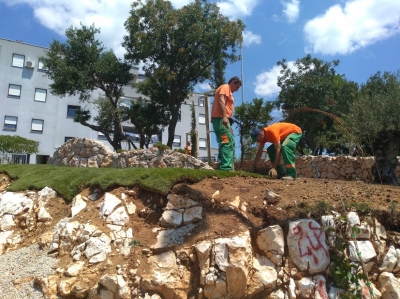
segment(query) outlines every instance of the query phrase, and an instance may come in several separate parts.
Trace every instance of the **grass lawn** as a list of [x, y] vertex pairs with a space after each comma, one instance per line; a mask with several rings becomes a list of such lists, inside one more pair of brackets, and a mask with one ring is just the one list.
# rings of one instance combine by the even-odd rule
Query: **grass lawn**
[[6, 173], [13, 181], [6, 191], [11, 191], [40, 190], [47, 186], [58, 192], [62, 197], [69, 201], [84, 188], [91, 187], [97, 187], [102, 190], [106, 190], [111, 187], [116, 187], [120, 186], [127, 187], [138, 185], [146, 189], [164, 194], [167, 194], [172, 186], [178, 182], [185, 181], [197, 182], [202, 180], [203, 178], [215, 176], [219, 178], [238, 176], [248, 176], [259, 177], [259, 175], [242, 172], [233, 172], [206, 170], [200, 170], [180, 168], [165, 168], [161, 169], [155, 168], [83, 168], [60, 166], [27, 164], [29, 165], [14, 164], [0, 165], [0, 173]]

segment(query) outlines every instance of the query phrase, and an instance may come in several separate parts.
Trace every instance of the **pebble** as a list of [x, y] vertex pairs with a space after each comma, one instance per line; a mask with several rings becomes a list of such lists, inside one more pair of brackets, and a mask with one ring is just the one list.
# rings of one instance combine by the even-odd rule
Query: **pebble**
[[[33, 245], [10, 252], [0, 256], [0, 297], [3, 299], [44, 299], [44, 297], [40, 290], [33, 287], [33, 279], [27, 279], [31, 277], [46, 277], [49, 275], [54, 273], [54, 267], [58, 264], [58, 260], [50, 257], [42, 250], [40, 248], [38, 244], [33, 244]], [[16, 282], [21, 282], [16, 285], [13, 284]]]

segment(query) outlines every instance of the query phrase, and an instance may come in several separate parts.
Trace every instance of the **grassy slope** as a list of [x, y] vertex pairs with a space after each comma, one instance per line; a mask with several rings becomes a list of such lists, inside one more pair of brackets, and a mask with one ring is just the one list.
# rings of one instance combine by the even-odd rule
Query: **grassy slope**
[[180, 181], [190, 181], [197, 182], [207, 177], [215, 176], [219, 178], [238, 176], [236, 175], [246, 176], [244, 175], [257, 176], [241, 172], [231, 172], [207, 170], [200, 170], [177, 168], [152, 169], [140, 168], [81, 168], [47, 165], [0, 165], [0, 173], [6, 173], [13, 181], [7, 190], [10, 191], [39, 190], [47, 186], [55, 190], [66, 200], [70, 200], [83, 189], [91, 186], [106, 190], [111, 187], [115, 187], [122, 186], [127, 187], [137, 185], [152, 191], [167, 194], [171, 187], [176, 183]]

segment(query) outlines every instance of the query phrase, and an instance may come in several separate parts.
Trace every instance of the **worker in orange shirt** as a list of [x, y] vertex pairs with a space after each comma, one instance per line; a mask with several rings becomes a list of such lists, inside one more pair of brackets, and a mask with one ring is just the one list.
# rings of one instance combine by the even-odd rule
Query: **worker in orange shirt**
[[[277, 170], [278, 177], [287, 180], [292, 180], [296, 179], [297, 175], [295, 164], [296, 155], [295, 154], [296, 147], [302, 136], [302, 132], [301, 128], [291, 123], [282, 122], [273, 124], [260, 130], [258, 129], [253, 129], [250, 134], [253, 142], [259, 142], [259, 148], [253, 163], [253, 169], [255, 168], [260, 159], [266, 142], [273, 143], [266, 149], [273, 167]], [[282, 155], [284, 165], [280, 165], [280, 159]]]
[[219, 146], [219, 157], [220, 161], [219, 170], [232, 170], [232, 165], [234, 157], [235, 148], [235, 144], [233, 132], [231, 128], [232, 115], [234, 110], [234, 103], [233, 92], [236, 92], [242, 85], [241, 81], [238, 77], [234, 77], [229, 80], [228, 84], [224, 84], [217, 88], [215, 92], [213, 106], [212, 104], [211, 119], [214, 132], [216, 135]]
[[187, 143], [185, 147], [184, 148], [187, 152], [188, 155], [191, 155], [191, 142], [189, 141], [187, 141]]

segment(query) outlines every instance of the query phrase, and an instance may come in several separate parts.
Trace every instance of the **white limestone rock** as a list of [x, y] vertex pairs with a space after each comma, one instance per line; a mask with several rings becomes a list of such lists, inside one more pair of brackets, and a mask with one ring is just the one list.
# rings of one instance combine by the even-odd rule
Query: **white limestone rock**
[[259, 248], [265, 253], [268, 258], [278, 266], [282, 266], [282, 260], [284, 253], [284, 248], [285, 244], [284, 239], [283, 232], [282, 228], [278, 225], [274, 225], [266, 228], [259, 231], [257, 237], [256, 242]]
[[324, 272], [330, 264], [330, 259], [328, 249], [325, 240], [325, 233], [318, 223], [313, 220], [307, 219], [301, 219], [289, 223], [289, 230], [287, 238], [287, 242], [289, 251], [289, 255], [294, 264], [302, 271], [308, 270], [310, 274]]

